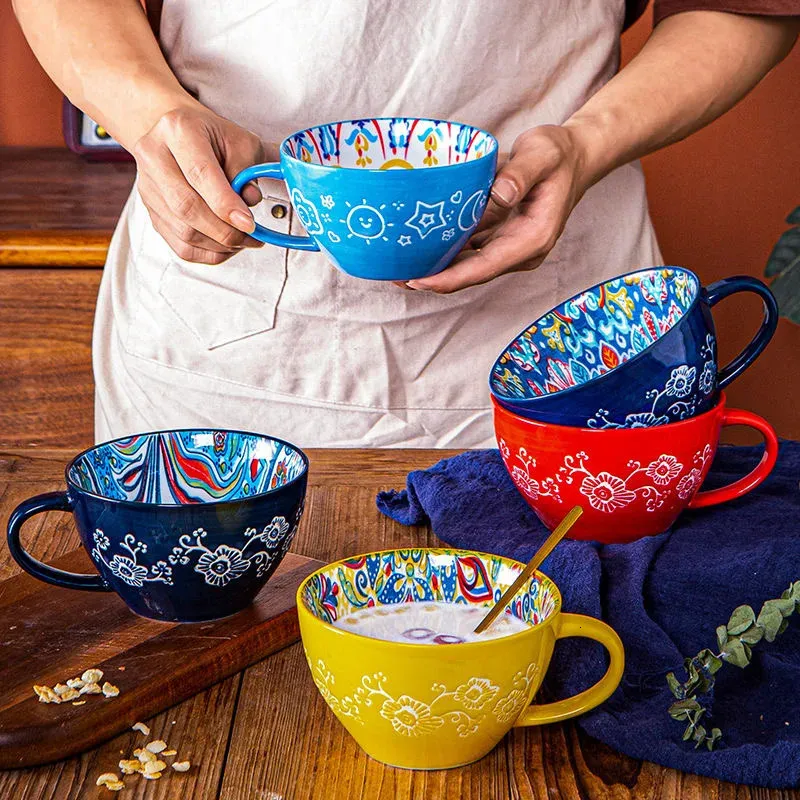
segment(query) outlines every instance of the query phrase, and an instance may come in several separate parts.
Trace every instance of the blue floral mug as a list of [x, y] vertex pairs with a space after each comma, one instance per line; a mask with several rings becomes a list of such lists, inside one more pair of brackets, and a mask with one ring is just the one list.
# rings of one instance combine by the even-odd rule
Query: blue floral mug
[[322, 251], [343, 271], [356, 277], [378, 280], [408, 280], [433, 275], [446, 267], [465, 244], [482, 216], [495, 175], [498, 146], [493, 135], [467, 124], [430, 119], [396, 117], [363, 119], [323, 124], [291, 134], [280, 146], [280, 163], [258, 164], [241, 171], [231, 183], [238, 193], [251, 181], [258, 178], [285, 179], [293, 207], [308, 236], [288, 235], [257, 225], [252, 237], [285, 248]]
[[[522, 417], [560, 425], [595, 428], [626, 428], [662, 425], [704, 413], [715, 405], [719, 392], [753, 363], [772, 338], [778, 322], [777, 303], [767, 286], [753, 277], [741, 276], [724, 279], [704, 288], [695, 273], [681, 267], [653, 267], [624, 275], [589, 288], [560, 304], [532, 323], [506, 347], [490, 370], [489, 387], [498, 403]], [[763, 318], [757, 333], [743, 351], [725, 367], [718, 370], [716, 334], [711, 309], [719, 300], [739, 292], [757, 293], [763, 303]]]
[[[264, 586], [288, 550], [303, 512], [309, 462], [303, 452], [285, 441], [257, 434], [220, 430], [183, 430], [147, 433], [100, 444], [76, 456], [66, 468], [67, 491], [37, 495], [18, 505], [8, 523], [8, 548], [19, 565], [36, 578], [62, 587], [95, 591], [115, 591], [134, 613], [157, 620], [184, 622], [206, 621], [228, 616], [246, 608]], [[100, 574], [89, 575], [66, 572], [40, 562], [25, 551], [19, 539], [23, 523], [37, 513], [54, 510], [72, 511], [83, 546]]]

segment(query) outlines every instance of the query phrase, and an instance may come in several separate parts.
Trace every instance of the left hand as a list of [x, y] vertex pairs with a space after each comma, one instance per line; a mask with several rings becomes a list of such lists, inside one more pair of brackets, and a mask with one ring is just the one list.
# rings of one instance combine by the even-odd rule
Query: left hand
[[437, 275], [407, 282], [406, 286], [411, 289], [450, 293], [474, 285], [485, 283], [503, 274], [534, 269], [540, 265], [557, 241], [572, 210], [588, 187], [581, 174], [581, 152], [575, 132], [567, 126], [545, 125], [528, 130], [516, 139], [509, 159], [498, 171], [486, 210], [478, 227], [465, 248], [447, 268]]

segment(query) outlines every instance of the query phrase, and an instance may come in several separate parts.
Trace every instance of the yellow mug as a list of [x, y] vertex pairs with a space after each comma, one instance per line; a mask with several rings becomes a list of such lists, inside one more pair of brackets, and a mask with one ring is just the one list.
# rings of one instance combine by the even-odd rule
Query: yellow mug
[[[366, 637], [332, 625], [335, 620], [364, 607], [409, 602], [451, 602], [491, 607], [525, 566], [510, 559], [474, 551], [427, 548], [373, 552], [332, 563], [311, 574], [298, 589], [297, 604], [303, 645], [314, 682], [331, 710], [368, 755], [391, 766], [415, 769], [444, 769], [471, 763], [488, 753], [513, 726], [537, 725], [568, 719], [595, 707], [607, 699], [620, 683], [624, 665], [623, 643], [610, 627], [594, 618], [562, 612], [560, 591], [552, 580], [538, 571], [506, 610], [529, 624], [528, 629], [500, 638], [449, 645], [432, 645], [389, 641]], [[568, 699], [544, 705], [530, 705], [548, 667], [556, 640], [574, 635], [593, 639], [604, 645], [611, 659], [607, 672], [594, 686]]]

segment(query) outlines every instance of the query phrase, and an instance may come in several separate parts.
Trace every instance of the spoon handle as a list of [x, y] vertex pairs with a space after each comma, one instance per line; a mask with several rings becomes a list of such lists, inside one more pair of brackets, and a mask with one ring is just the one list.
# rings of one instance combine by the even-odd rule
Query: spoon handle
[[481, 633], [489, 627], [513, 598], [530, 578], [536, 570], [582, 514], [584, 510], [579, 506], [574, 506], [566, 515], [514, 581], [487, 614], [474, 629], [475, 633]]

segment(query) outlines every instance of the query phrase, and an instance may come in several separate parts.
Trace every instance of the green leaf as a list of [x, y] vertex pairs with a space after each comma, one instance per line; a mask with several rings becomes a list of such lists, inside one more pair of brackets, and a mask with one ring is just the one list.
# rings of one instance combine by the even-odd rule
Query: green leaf
[[768, 601], [766, 602], [773, 604], [780, 612], [784, 619], [794, 613], [795, 607], [795, 603], [793, 599], [789, 598], [783, 598]]
[[716, 743], [721, 739], [722, 733], [720, 729], [715, 727], [716, 728], [712, 728], [710, 736], [706, 740], [707, 750], [712, 751]]
[[800, 325], [800, 255], [790, 265], [773, 280], [769, 287], [777, 301], [780, 315]]
[[694, 724], [688, 725], [683, 734], [682, 739], [684, 742], [692, 738], [694, 730]]
[[766, 277], [776, 276], [790, 268], [800, 257], [800, 228], [794, 227], [781, 234], [768, 259], [764, 272]]
[[693, 737], [695, 744], [695, 750], [705, 741], [706, 729], [702, 725], [698, 725], [695, 730]]
[[787, 216], [786, 221], [789, 224], [800, 225], [800, 206], [799, 206]]
[[693, 698], [682, 700], [674, 703], [669, 707], [668, 711], [671, 717], [678, 720], [689, 719], [690, 713], [701, 709], [701, 707], [697, 700]]
[[734, 610], [727, 624], [727, 631], [729, 635], [736, 635], [741, 633], [748, 629], [755, 622], [756, 618], [755, 613], [749, 605], [741, 605]]
[[749, 656], [745, 645], [737, 639], [730, 639], [727, 644], [725, 652], [720, 655], [725, 661], [741, 668], [746, 667], [749, 662]]
[[716, 628], [716, 632], [718, 647], [721, 651], [723, 649], [728, 638], [727, 628], [725, 625], [721, 625]]
[[[705, 649], [698, 654], [697, 658], [706, 670], [712, 675], [718, 671], [723, 666], [723, 661], [719, 658], [709, 649]], [[756, 626], [753, 626], [753, 629], [758, 630]], [[706, 675], [706, 683], [708, 683], [708, 679]], [[750, 634], [749, 630], [745, 633]], [[713, 686], [713, 681], [710, 682]]]
[[666, 681], [673, 695], [679, 700], [685, 699], [685, 692], [683, 687], [672, 672], [671, 672], [666, 675]]
[[748, 645], [755, 645], [761, 640], [764, 635], [764, 632], [758, 623], [739, 636], [742, 642]]
[[784, 633], [787, 628], [789, 624], [789, 623], [788, 619], [783, 619], [779, 628], [778, 629], [777, 634], [780, 635]]
[[795, 581], [797, 582], [792, 583], [790, 587], [791, 596], [797, 601], [800, 601], [800, 581]]
[[767, 642], [773, 642], [778, 634], [778, 631], [783, 621], [782, 615], [778, 609], [765, 603], [758, 617], [757, 624], [764, 632], [764, 637]]

